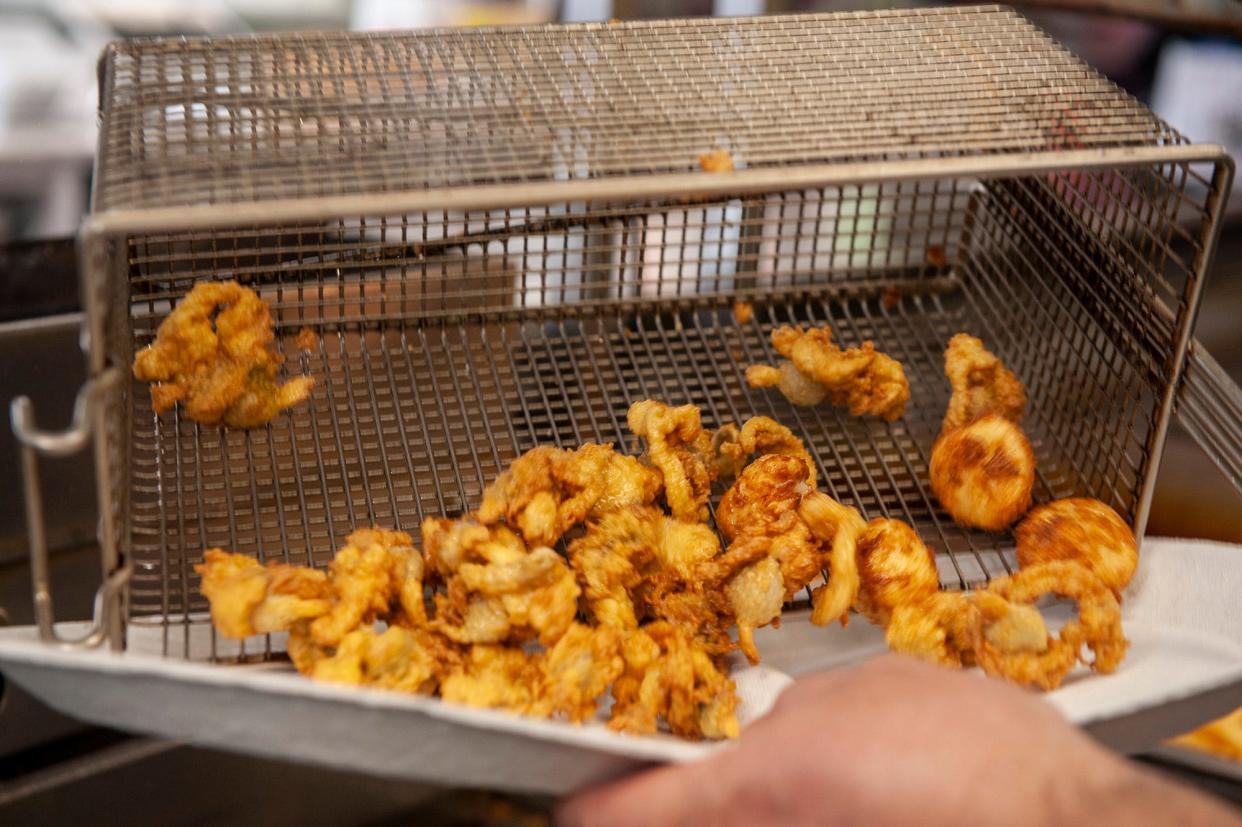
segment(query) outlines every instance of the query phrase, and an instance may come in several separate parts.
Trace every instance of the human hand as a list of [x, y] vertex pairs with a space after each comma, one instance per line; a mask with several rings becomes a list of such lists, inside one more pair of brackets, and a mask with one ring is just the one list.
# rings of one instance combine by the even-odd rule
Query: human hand
[[1193, 823], [1195, 813], [1204, 816], [1204, 823], [1235, 823], [1229, 810], [1136, 768], [1094, 743], [1033, 694], [979, 675], [941, 668], [891, 654], [857, 667], [803, 677], [781, 695], [771, 713], [744, 730], [739, 743], [699, 762], [661, 767], [579, 795], [563, 805], [557, 816], [563, 824], [585, 827], [617, 827], [621, 825], [839, 824], [950, 825], [981, 823], [1024, 825], [1079, 822], [1156, 823], [1172, 816]]

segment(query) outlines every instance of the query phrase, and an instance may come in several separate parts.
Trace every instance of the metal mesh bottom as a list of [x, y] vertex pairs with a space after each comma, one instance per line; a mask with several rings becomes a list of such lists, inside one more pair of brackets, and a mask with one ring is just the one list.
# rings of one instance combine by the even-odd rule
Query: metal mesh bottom
[[[823, 488], [871, 518], [890, 514], [912, 524], [935, 551], [945, 587], [966, 588], [1011, 571], [1010, 537], [966, 530], [952, 523], [929, 495], [926, 460], [949, 396], [941, 356], [945, 341], [959, 329], [977, 333], [1031, 374], [1032, 408], [1027, 424], [1039, 461], [1037, 500], [1085, 490], [1118, 491], [1113, 504], [1125, 511], [1129, 487], [1109, 452], [1084, 450], [1094, 423], [1084, 419], [1073, 435], [1048, 426], [1064, 418], [1051, 406], [1072, 404], [1038, 374], [1038, 351], [1019, 351], [989, 295], [953, 290], [901, 298], [840, 300], [812, 295], [756, 304], [754, 320], [739, 325], [726, 305], [676, 313], [612, 314], [570, 319], [392, 327], [324, 336], [316, 353], [299, 356], [289, 334], [283, 342], [291, 361], [321, 380], [311, 401], [278, 418], [268, 429], [245, 432], [204, 429], [175, 415], [153, 417], [145, 388], [135, 387], [132, 622], [164, 624], [166, 652], [194, 657], [215, 655], [190, 644], [192, 626], [206, 623], [193, 564], [215, 544], [259, 557], [322, 566], [354, 526], [377, 523], [416, 532], [423, 516], [460, 513], [476, 505], [483, 486], [520, 452], [538, 444], [574, 445], [602, 440], [634, 454], [641, 448], [625, 427], [625, 413], [631, 402], [648, 397], [700, 406], [710, 427], [764, 413], [787, 424], [806, 441], [819, 462]], [[793, 321], [831, 322], [844, 345], [870, 339], [904, 363], [913, 395], [904, 418], [892, 424], [853, 417], [829, 406], [792, 408], [777, 393], [747, 388], [741, 372], [747, 363], [774, 359], [768, 336], [773, 326]]]

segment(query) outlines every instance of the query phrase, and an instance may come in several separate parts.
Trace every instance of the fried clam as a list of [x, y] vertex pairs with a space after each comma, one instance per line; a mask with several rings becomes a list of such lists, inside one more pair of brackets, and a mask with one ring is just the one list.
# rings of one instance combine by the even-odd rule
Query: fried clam
[[869, 522], [858, 536], [856, 555], [860, 589], [853, 607], [874, 623], [885, 625], [895, 610], [902, 605], [921, 603], [939, 591], [939, 577], [934, 556], [910, 525], [896, 519], [880, 518]]
[[736, 476], [753, 455], [783, 455], [796, 457], [806, 464], [808, 473], [807, 484], [811, 489], [817, 486], [817, 470], [815, 461], [801, 440], [789, 428], [766, 416], [755, 416], [747, 420], [739, 430], [731, 425], [717, 431], [716, 450], [721, 459], [721, 464], [731, 470], [728, 476]]
[[717, 556], [720, 542], [708, 525], [677, 520], [652, 507], [636, 506], [606, 513], [588, 524], [585, 532], [566, 547], [570, 563], [583, 585], [586, 609], [597, 623], [620, 628], [634, 628], [642, 621], [657, 617], [688, 626], [716, 651], [728, 650], [727, 619], [721, 616], [721, 603], [703, 590], [695, 575], [698, 565]]
[[1024, 568], [1045, 562], [1060, 561], [1077, 562], [1089, 569], [1109, 588], [1119, 595], [1135, 574], [1138, 562], [1137, 544], [1131, 529], [1113, 509], [1099, 500], [1083, 498], [1067, 498], [1040, 505], [1031, 510], [1015, 529], [1018, 563]]
[[335, 646], [352, 630], [362, 625], [370, 626], [376, 619], [387, 619], [398, 611], [408, 625], [422, 625], [426, 620], [423, 584], [424, 562], [408, 533], [368, 527], [350, 534], [329, 565], [329, 575], [335, 596], [331, 611], [313, 620], [309, 627], [312, 638], [318, 646]]
[[[1047, 594], [1075, 600], [1078, 615], [1065, 624], [1056, 638], [1046, 637], [1046, 647], [1039, 651], [1013, 646], [1005, 647], [1002, 641], [982, 636], [976, 648], [976, 661], [984, 671], [1024, 685], [1035, 686], [1045, 690], [1056, 688], [1075, 663], [1081, 659], [1084, 644], [1093, 654], [1091, 669], [1103, 673], [1112, 673], [1121, 662], [1129, 645], [1122, 630], [1119, 604], [1111, 589], [1085, 567], [1071, 562], [1057, 561], [1032, 565], [1009, 577], [996, 580], [989, 585], [988, 591], [1011, 604], [1030, 606]], [[986, 603], [980, 609], [987, 613]]]
[[443, 676], [440, 683], [440, 695], [445, 701], [480, 708], [495, 708], [538, 717], [549, 717], [551, 709], [541, 695], [544, 677], [539, 656], [533, 656], [521, 647], [490, 644], [477, 644], [468, 648], [456, 666]]
[[828, 582], [814, 591], [812, 621], [823, 625], [837, 618], [844, 620], [857, 592], [858, 581], [855, 558], [855, 540], [864, 523], [856, 511], [809, 487], [807, 464], [796, 455], [774, 454], [762, 456], [746, 467], [722, 497], [717, 513], [717, 524], [729, 544], [724, 553], [698, 567], [704, 583], [721, 586], [737, 620], [739, 645], [753, 664], [760, 660], [753, 638], [754, 629], [778, 619], [781, 604], [809, 585], [826, 567], [829, 571]]
[[263, 564], [248, 555], [229, 553], [217, 548], [207, 550], [203, 563], [194, 566], [201, 579], [201, 592], [208, 599], [213, 625], [224, 637], [241, 639], [254, 635], [288, 630], [299, 622], [327, 615], [333, 608], [334, 591], [327, 575], [321, 571], [282, 564]]
[[708, 515], [708, 501], [712, 485], [720, 471], [712, 433], [702, 427], [700, 412], [694, 405], [671, 406], [649, 399], [633, 403], [627, 412], [627, 421], [630, 431], [645, 440], [647, 448], [641, 459], [658, 470], [662, 477], [665, 500], [673, 517], [686, 522], [704, 522]]
[[589, 627], [575, 622], [566, 632], [538, 661], [543, 672], [540, 695], [551, 714], [559, 714], [576, 723], [593, 718], [598, 710], [599, 700], [622, 672], [625, 666], [622, 654], [623, 630], [607, 626]]
[[292, 626], [288, 641], [288, 653], [296, 668], [313, 679], [340, 684], [367, 686], [429, 695], [438, 688], [441, 677], [459, 666], [463, 651], [429, 628], [392, 625], [380, 632], [370, 625], [356, 627], [345, 633], [335, 645], [325, 646], [317, 644], [306, 622]]
[[1003, 530], [1026, 512], [1030, 505], [1035, 476], [1035, 459], [1032, 447], [1019, 426], [1000, 415], [987, 415], [968, 424], [942, 433], [933, 446], [929, 467], [931, 488], [949, 515], [961, 524], [993, 531]]
[[517, 530], [527, 542], [536, 545], [553, 545], [572, 527], [591, 515], [632, 505], [650, 504], [659, 496], [662, 483], [660, 473], [631, 457], [616, 453], [610, 445], [588, 443], [573, 451], [547, 446], [536, 447], [519, 457], [485, 489], [476, 517], [482, 524], [491, 525], [503, 521]]
[[612, 729], [637, 734], [655, 733], [662, 719], [673, 734], [688, 738], [736, 738], [739, 733], [736, 711], [738, 700], [735, 686], [724, 670], [694, 639], [687, 631], [667, 622], [659, 621], [629, 632], [622, 644], [623, 670], [613, 684], [614, 701], [608, 725]]
[[[876, 350], [869, 340], [857, 348], [842, 349], [833, 342], [831, 326], [807, 329], [791, 326], [783, 326], [772, 331], [771, 338], [774, 349], [786, 359], [778, 365], [751, 365], [746, 372], [747, 383], [755, 387], [776, 387], [794, 404], [804, 405], [815, 404], [825, 397], [835, 405], [848, 408], [852, 416], [872, 415], [890, 422], [900, 418], [910, 397], [909, 384], [900, 361]], [[813, 385], [818, 385], [824, 393], [818, 394]]]
[[252, 290], [232, 281], [198, 283], [177, 305], [159, 327], [154, 341], [134, 355], [133, 372], [136, 379], [151, 382], [151, 402], [156, 413], [164, 413], [180, 401], [187, 417], [204, 425], [254, 429], [270, 421], [278, 412], [306, 400], [315, 383], [313, 377], [297, 377], [282, 383], [276, 381], [283, 356], [272, 347], [275, 338], [270, 311], [266, 303]]
[[946, 666], [961, 667], [974, 661], [972, 650], [977, 638], [976, 629], [979, 623], [978, 610], [965, 594], [938, 591], [917, 602], [899, 604], [894, 607], [885, 626], [885, 640], [890, 650]]
[[1021, 423], [1026, 403], [1026, 396], [1022, 384], [1003, 364], [1000, 359], [986, 349], [979, 338], [961, 332], [950, 339], [944, 355], [945, 371], [953, 390], [942, 426], [944, 432], [964, 426], [984, 416], [997, 415], [1016, 424]]
[[503, 526], [485, 526], [469, 518], [457, 521], [431, 517], [423, 522], [422, 536], [429, 563], [444, 584], [444, 591], [435, 595], [436, 613], [431, 625], [455, 642], [466, 644], [522, 643], [534, 639], [550, 647], [572, 624], [580, 591], [572, 571], [559, 554], [547, 547], [528, 548], [517, 535]]

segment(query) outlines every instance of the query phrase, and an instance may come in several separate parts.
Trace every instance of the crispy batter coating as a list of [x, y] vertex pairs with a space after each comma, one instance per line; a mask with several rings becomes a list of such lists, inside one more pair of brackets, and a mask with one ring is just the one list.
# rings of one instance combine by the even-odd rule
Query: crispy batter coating
[[716, 450], [720, 458], [720, 465], [730, 470], [729, 476], [736, 476], [752, 455], [784, 455], [798, 458], [807, 466], [807, 484], [813, 489], [818, 481], [815, 461], [801, 440], [787, 427], [766, 416], [756, 416], [749, 418], [739, 430], [730, 426], [719, 430], [715, 436]]
[[622, 647], [624, 670], [613, 685], [614, 702], [609, 723], [610, 728], [638, 734], [656, 732], [659, 719], [663, 719], [673, 733], [688, 738], [736, 738], [739, 732], [735, 711], [738, 702], [735, 685], [685, 631], [667, 622], [656, 622], [629, 633]]
[[754, 364], [746, 367], [744, 374], [747, 384], [755, 388], [775, 387], [794, 405], [806, 407], [817, 405], [829, 396], [828, 388], [797, 368], [793, 363], [787, 360], [782, 360], [775, 366], [764, 364]]
[[718, 472], [711, 433], [702, 428], [699, 409], [691, 404], [673, 407], [651, 399], [633, 403], [627, 414], [628, 427], [636, 435], [643, 438], [648, 446], [642, 458], [660, 471], [663, 481], [665, 499], [674, 518], [688, 522], [704, 522], [708, 514], [707, 504], [712, 484]]
[[334, 647], [323, 647], [315, 642], [305, 623], [294, 626], [290, 634], [287, 651], [299, 671], [317, 680], [348, 685], [364, 685], [405, 692], [429, 694], [437, 688], [440, 675], [460, 658], [460, 652], [430, 629], [391, 626], [379, 633], [372, 626], [361, 626], [348, 631]]
[[586, 533], [570, 543], [567, 549], [571, 564], [584, 584], [587, 605], [598, 623], [623, 628], [634, 628], [655, 609], [650, 602], [654, 597], [650, 588], [643, 588], [658, 575], [663, 574], [662, 591], [695, 589], [695, 572], [700, 564], [714, 557], [719, 550], [719, 540], [707, 525], [676, 520], [651, 507], [636, 506], [606, 513], [588, 525]]
[[1001, 531], [1023, 515], [1030, 505], [1035, 473], [1035, 459], [1032, 447], [1018, 425], [998, 415], [988, 415], [961, 427], [942, 433], [933, 446], [929, 467], [931, 487], [946, 511], [959, 523], [992, 531]]
[[444, 591], [435, 595], [436, 615], [431, 625], [454, 641], [465, 644], [496, 643], [518, 644], [534, 638], [549, 646], [556, 642], [572, 623], [580, 590], [572, 571], [561, 556], [547, 546], [530, 549], [505, 526], [484, 526], [470, 518], [454, 521], [441, 518], [427, 518], [422, 525], [422, 536], [429, 563], [444, 581]]
[[660, 473], [631, 457], [615, 453], [611, 446], [586, 443], [574, 452], [547, 446], [535, 447], [521, 456], [486, 489], [477, 516], [480, 522], [490, 525], [503, 520], [516, 529], [527, 542], [537, 545], [552, 545], [574, 525], [583, 521], [590, 515], [631, 505], [650, 504], [658, 496], [662, 482]]
[[550, 713], [559, 713], [574, 722], [581, 722], [596, 716], [599, 700], [622, 673], [625, 665], [622, 656], [622, 641], [625, 633], [618, 629], [606, 626], [590, 627], [575, 622], [539, 662], [543, 671], [541, 697], [547, 701]]
[[739, 644], [750, 661], [757, 664], [759, 655], [753, 644], [753, 629], [779, 617], [774, 611], [777, 573], [767, 558], [777, 563], [784, 601], [790, 599], [828, 568], [828, 582], [814, 591], [812, 621], [822, 625], [839, 618], [844, 621], [858, 590], [855, 542], [864, 522], [855, 510], [842, 505], [807, 485], [809, 471], [803, 458], [782, 454], [767, 454], [748, 465], [722, 497], [717, 513], [717, 524], [729, 544], [725, 553], [699, 566], [700, 578], [707, 584], [723, 584], [738, 624]]
[[973, 660], [972, 648], [977, 638], [976, 628], [979, 623], [978, 610], [965, 594], [937, 591], [918, 602], [901, 604], [893, 608], [885, 630], [886, 643], [891, 650], [945, 666], [960, 667]]
[[848, 622], [848, 610], [856, 599], [860, 585], [857, 564], [857, 539], [866, 524], [857, 510], [842, 504], [819, 492], [812, 492], [803, 499], [798, 512], [814, 536], [822, 542], [831, 542], [831, 549], [827, 559], [829, 574], [827, 583], [815, 589], [812, 595], [813, 605], [811, 619], [816, 625], [826, 625], [837, 619], [845, 626]]
[[945, 351], [945, 373], [952, 385], [952, 394], [943, 424], [943, 432], [964, 426], [982, 417], [992, 415], [1000, 416], [1018, 425], [1022, 420], [1026, 402], [1025, 391], [1020, 381], [1002, 363], [995, 355], [985, 349], [981, 340], [963, 332], [952, 337]]
[[1018, 563], [1024, 568], [1038, 563], [1062, 560], [1078, 562], [1089, 569], [1117, 594], [1130, 582], [1138, 565], [1138, 549], [1132, 530], [1113, 509], [1099, 500], [1082, 498], [1067, 498], [1038, 506], [1032, 510], [1015, 529]]
[[727, 541], [733, 541], [746, 530], [754, 532], [775, 521], [785, 514], [795, 511], [803, 496], [811, 491], [806, 464], [795, 457], [779, 454], [760, 457], [745, 467], [722, 496], [716, 511], [717, 526]]
[[739, 325], [748, 323], [754, 319], [754, 308], [752, 302], [739, 300], [732, 305], [732, 315], [735, 322]]
[[858, 348], [841, 349], [833, 342], [831, 326], [824, 326], [803, 331], [800, 327], [782, 326], [771, 333], [773, 347], [795, 368], [792, 372], [782, 364], [773, 369], [769, 366], [752, 366], [747, 372], [747, 382], [757, 387], [776, 385], [793, 404], [814, 404], [819, 401], [805, 379], [822, 386], [832, 404], [848, 408], [852, 416], [873, 415], [890, 422], [900, 418], [910, 397], [909, 385], [901, 364], [891, 357], [876, 350], [869, 340]]
[[[1075, 600], [1079, 615], [1063, 626], [1057, 639], [1049, 639], [1047, 651], [1036, 655], [1026, 652], [997, 654], [991, 646], [981, 645], [976, 653], [980, 667], [991, 674], [998, 674], [1018, 683], [1037, 686], [1045, 690], [1055, 688], [1080, 656], [1082, 645], [1086, 645], [1095, 655], [1090, 667], [1096, 672], [1111, 673], [1121, 663], [1129, 644], [1122, 631], [1119, 605], [1113, 592], [1096, 575], [1077, 563], [1058, 561], [1032, 565], [1009, 577], [996, 580], [990, 584], [989, 591], [1012, 603], [1030, 605], [1044, 595], [1053, 594]], [[1071, 650], [1072, 656], [1060, 653], [1063, 649]]]
[[254, 635], [287, 630], [300, 621], [321, 617], [332, 610], [333, 589], [324, 572], [281, 564], [263, 565], [253, 558], [242, 554], [231, 554], [219, 549], [209, 549], [204, 556], [204, 562], [195, 566], [195, 570], [201, 577], [201, 592], [209, 600], [213, 624], [224, 637], [240, 639]]
[[349, 535], [329, 566], [330, 579], [337, 598], [330, 613], [314, 620], [310, 627], [312, 638], [318, 646], [336, 646], [348, 632], [362, 624], [370, 625], [377, 618], [389, 616], [397, 605], [410, 623], [420, 624], [426, 620], [423, 591], [423, 558], [413, 546], [411, 537], [403, 532], [375, 529], [361, 529]]
[[911, 527], [900, 520], [881, 518], [869, 522], [857, 539], [857, 561], [860, 584], [855, 608], [875, 624], [886, 625], [894, 609], [902, 605], [920, 603], [939, 591], [939, 578], [934, 556]]
[[533, 657], [521, 648], [487, 644], [479, 644], [471, 647], [458, 666], [441, 679], [440, 694], [445, 701], [481, 708], [496, 708], [539, 717], [547, 717], [550, 713], [549, 705], [540, 698], [543, 674], [539, 658]]
[[275, 337], [269, 308], [254, 291], [232, 281], [198, 283], [159, 326], [155, 341], [135, 354], [133, 373], [137, 379], [155, 383], [150, 390], [155, 413], [163, 413], [181, 401], [187, 417], [208, 426], [225, 425], [236, 428], [256, 428], [270, 421], [277, 413], [306, 399], [314, 385], [313, 377], [298, 377], [281, 384], [276, 381], [283, 357], [271, 347]]

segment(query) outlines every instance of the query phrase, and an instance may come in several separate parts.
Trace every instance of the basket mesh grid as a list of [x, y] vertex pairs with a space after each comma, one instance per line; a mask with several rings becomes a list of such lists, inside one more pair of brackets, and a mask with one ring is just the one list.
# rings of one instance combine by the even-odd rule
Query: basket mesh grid
[[138, 209], [473, 186], [645, 175], [698, 170], [697, 157], [714, 146], [730, 150], [738, 166], [763, 167], [826, 161], [930, 157], [1183, 142], [1172, 129], [1014, 12], [994, 6], [890, 12], [371, 34], [323, 34], [124, 43], [111, 47], [104, 79], [104, 106], [95, 210]]

